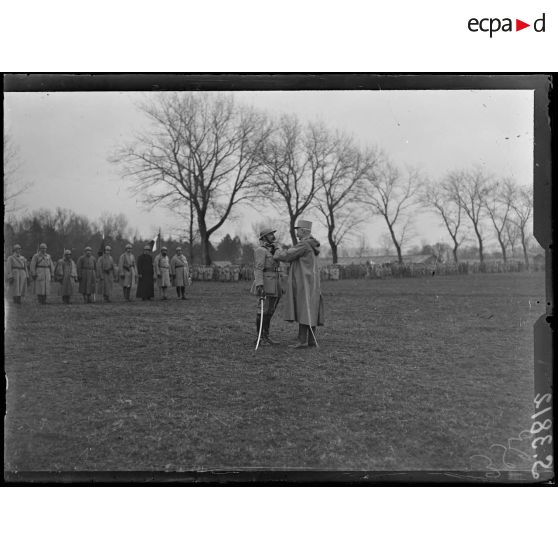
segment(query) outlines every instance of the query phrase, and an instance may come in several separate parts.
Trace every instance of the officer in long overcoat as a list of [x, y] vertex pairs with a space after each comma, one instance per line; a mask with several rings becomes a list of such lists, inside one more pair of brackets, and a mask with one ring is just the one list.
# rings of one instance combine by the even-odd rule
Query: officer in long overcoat
[[[260, 246], [254, 250], [254, 280], [251, 289], [252, 294], [258, 295], [258, 310], [256, 322], [257, 331], [259, 334], [260, 326], [262, 322], [262, 335], [260, 343], [271, 345], [278, 343], [269, 337], [270, 323], [281, 297], [282, 293], [279, 270], [279, 263], [275, 261], [273, 256], [277, 248], [275, 234], [276, 231], [270, 228], [265, 228], [260, 231], [259, 242]], [[263, 315], [261, 302], [263, 298]]]
[[162, 247], [160, 253], [155, 258], [153, 263], [154, 273], [154, 278], [156, 281], [162, 296], [162, 300], [167, 300], [166, 291], [167, 293], [167, 288], [171, 286], [170, 267], [170, 261], [168, 255], [168, 251], [166, 247]]
[[274, 259], [278, 262], [290, 262], [285, 299], [285, 320], [298, 322], [299, 330], [297, 343], [292, 348], [302, 348], [316, 346], [316, 326], [323, 325], [324, 321], [323, 301], [321, 292], [319, 266], [318, 261], [320, 243], [311, 234], [312, 222], [305, 220], [299, 220], [295, 228], [297, 236], [299, 242], [293, 247], [275, 252]]
[[60, 291], [62, 298], [64, 304], [71, 304], [71, 298], [74, 292], [75, 284], [78, 280], [77, 266], [71, 257], [72, 253], [67, 248], [64, 252], [64, 257], [57, 262], [54, 273], [55, 280], [60, 283]]
[[176, 253], [170, 261], [170, 269], [171, 279], [176, 288], [177, 297], [182, 300], [186, 300], [185, 293], [185, 287], [191, 285], [191, 277], [189, 265], [186, 257], [182, 252], [182, 247], [176, 247]]
[[105, 302], [111, 302], [111, 298], [113, 290], [114, 281], [118, 278], [117, 273], [117, 267], [111, 254], [112, 249], [109, 245], [105, 246], [103, 255], [98, 258], [97, 263], [97, 275], [101, 293]]
[[79, 284], [79, 292], [82, 294], [84, 302], [91, 303], [92, 299], [96, 292], [96, 285], [97, 281], [96, 276], [96, 259], [92, 254], [92, 250], [90, 246], [84, 248], [84, 254], [79, 257], [77, 261], [77, 272]]
[[122, 286], [124, 298], [126, 301], [130, 301], [130, 296], [131, 290], [135, 282], [137, 273], [136, 262], [135, 257], [132, 252], [132, 244], [127, 244], [125, 248], [125, 252], [120, 256], [118, 264], [118, 271]]
[[7, 258], [6, 265], [5, 277], [8, 284], [8, 289], [14, 303], [21, 304], [21, 297], [25, 295], [27, 286], [28, 275], [27, 266], [27, 261], [25, 257], [21, 255], [21, 246], [17, 243], [13, 248], [13, 253]]
[[50, 285], [54, 271], [54, 265], [50, 255], [46, 253], [47, 247], [46, 243], [41, 243], [39, 247], [39, 251], [32, 257], [30, 265], [30, 274], [34, 282], [33, 284], [34, 290], [40, 304], [46, 304], [47, 295], [50, 295]]

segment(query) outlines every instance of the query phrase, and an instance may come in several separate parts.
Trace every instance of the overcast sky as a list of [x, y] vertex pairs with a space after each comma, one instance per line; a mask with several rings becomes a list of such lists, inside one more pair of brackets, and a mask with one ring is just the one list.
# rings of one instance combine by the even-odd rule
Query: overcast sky
[[[330, 126], [353, 134], [361, 143], [381, 147], [397, 164], [417, 166], [434, 180], [451, 170], [481, 165], [494, 175], [513, 177], [521, 184], [531, 184], [533, 169], [533, 92], [528, 91], [274, 91], [272, 92], [234, 92], [239, 101], [264, 110], [270, 114], [295, 113], [305, 120], [321, 119]], [[133, 198], [117, 167], [108, 161], [108, 156], [120, 142], [130, 139], [135, 131], [145, 128], [146, 122], [137, 107], [139, 101], [157, 93], [119, 92], [4, 93], [5, 124], [20, 152], [22, 180], [33, 182], [34, 188], [22, 201], [27, 209], [66, 207], [95, 220], [105, 211], [126, 214], [132, 228], [151, 238], [160, 226], [164, 235], [175, 233], [181, 222], [170, 213], [162, 209], [148, 211]], [[215, 235], [214, 242], [226, 233], [252, 235], [251, 222], [260, 221], [262, 213], [270, 218], [281, 217], [272, 210], [264, 207], [261, 213], [247, 208], [239, 208], [234, 219]], [[448, 240], [436, 217], [422, 212], [415, 219], [413, 244], [431, 243]], [[378, 246], [385, 226], [377, 217], [362, 229], [370, 246]], [[317, 227], [317, 237], [324, 232]]]

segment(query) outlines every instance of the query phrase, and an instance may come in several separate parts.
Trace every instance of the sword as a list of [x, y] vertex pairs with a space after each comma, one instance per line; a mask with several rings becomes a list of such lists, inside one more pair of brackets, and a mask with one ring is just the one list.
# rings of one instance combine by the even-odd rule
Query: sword
[[260, 297], [260, 324], [258, 337], [257, 342], [255, 349], [255, 351], [257, 351], [261, 340], [262, 331], [263, 327], [263, 315], [264, 303], [265, 295], [264, 297]]

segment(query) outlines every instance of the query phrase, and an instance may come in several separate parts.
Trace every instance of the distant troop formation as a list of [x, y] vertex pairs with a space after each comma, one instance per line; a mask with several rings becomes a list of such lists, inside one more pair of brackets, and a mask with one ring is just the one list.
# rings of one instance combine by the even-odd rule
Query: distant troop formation
[[[153, 259], [150, 246], [146, 245], [137, 260], [129, 243], [116, 262], [109, 245], [94, 258], [91, 247], [87, 246], [76, 262], [72, 259], [72, 251], [65, 250], [62, 258], [55, 263], [47, 252], [47, 246], [43, 242], [29, 264], [21, 252], [21, 246], [16, 244], [6, 263], [6, 277], [9, 293], [15, 304], [20, 304], [30, 284], [40, 304], [46, 304], [53, 280], [60, 284], [60, 294], [64, 303], [69, 305], [76, 290], [82, 295], [84, 303], [95, 303], [97, 293], [106, 302], [110, 302], [115, 284], [120, 283], [125, 301], [130, 302], [132, 289], [136, 286], [136, 297], [145, 301], [154, 298], [156, 287], [162, 300], [168, 300], [169, 289], [175, 286], [177, 299], [186, 300], [186, 287], [191, 286], [192, 278], [189, 263], [179, 247], [171, 258], [165, 246]], [[295, 228], [298, 241], [292, 248], [278, 246], [273, 228], [263, 228], [259, 234], [259, 245], [254, 252], [253, 282], [250, 292], [258, 297], [256, 320], [257, 341], [255, 350], [264, 345], [279, 345], [270, 335], [271, 323], [281, 299], [284, 299], [284, 320], [298, 323], [298, 333], [294, 349], [317, 347], [317, 327], [324, 324], [323, 300], [321, 292], [319, 262], [320, 244], [311, 234], [312, 222], [300, 219]]]
[[30, 286], [41, 305], [45, 304], [50, 293], [52, 280], [60, 284], [60, 294], [64, 303], [69, 304], [76, 291], [81, 294], [85, 303], [95, 303], [97, 293], [106, 302], [111, 302], [115, 283], [120, 283], [125, 301], [131, 301], [131, 293], [133, 286], [137, 284], [136, 297], [146, 301], [155, 298], [155, 285], [159, 288], [161, 298], [167, 301], [168, 287], [176, 286], [177, 299], [186, 300], [185, 290], [191, 283], [190, 266], [180, 247], [176, 249], [176, 253], [171, 259], [165, 246], [160, 251], [153, 259], [150, 246], [146, 245], [142, 254], [136, 259], [129, 243], [116, 262], [110, 246], [106, 246], [97, 258], [93, 256], [91, 247], [85, 247], [83, 254], [74, 262], [71, 250], [64, 250], [63, 257], [55, 263], [48, 253], [46, 244], [42, 243], [30, 262], [21, 254], [21, 246], [16, 244], [6, 262], [5, 276], [9, 295], [15, 304], [20, 304]]

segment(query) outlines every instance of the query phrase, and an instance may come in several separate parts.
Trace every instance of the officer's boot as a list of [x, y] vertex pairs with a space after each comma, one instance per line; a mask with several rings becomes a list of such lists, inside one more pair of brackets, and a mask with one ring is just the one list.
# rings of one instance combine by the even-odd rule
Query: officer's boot
[[181, 291], [181, 298], [182, 300], [186, 300], [185, 293], [185, 286], [181, 286], [183, 287], [180, 287]]
[[15, 301], [16, 303], [21, 305], [21, 296], [19, 296], [15, 297], [16, 300]]
[[177, 299], [180, 299], [181, 297], [181, 288], [178, 286], [176, 287]]
[[13, 301], [16, 305], [18, 303], [17, 298], [18, 298], [17, 296], [13, 296]]
[[309, 326], [303, 324], [299, 324], [299, 331], [297, 340], [297, 344], [289, 346], [292, 348], [297, 349], [308, 348], [308, 334]]
[[42, 304], [42, 295], [37, 295], [37, 299], [39, 304]]
[[263, 329], [262, 333], [262, 337], [265, 339], [267, 343], [271, 345], [275, 345], [280, 344], [276, 341], [272, 340], [269, 336], [269, 332], [270, 324], [272, 316], [270, 315], [264, 315]]

